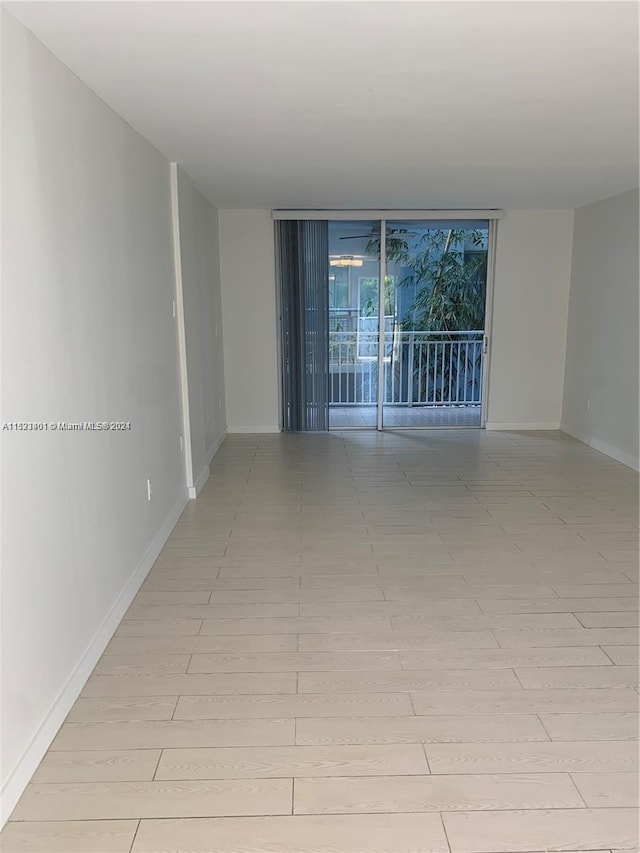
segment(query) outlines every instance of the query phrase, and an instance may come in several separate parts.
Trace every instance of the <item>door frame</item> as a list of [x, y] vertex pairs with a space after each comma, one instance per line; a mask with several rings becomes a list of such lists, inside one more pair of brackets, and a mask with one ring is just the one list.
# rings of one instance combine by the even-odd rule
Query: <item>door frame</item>
[[[482, 396], [480, 418], [480, 427], [454, 427], [458, 429], [469, 428], [486, 428], [490, 388], [490, 369], [492, 358], [492, 340], [495, 267], [498, 221], [504, 217], [504, 211], [499, 209], [481, 209], [473, 210], [451, 209], [272, 209], [272, 221], [285, 220], [371, 220], [380, 222], [381, 232], [381, 246], [379, 271], [378, 342], [378, 387], [376, 421], [376, 431], [384, 431], [383, 413], [384, 387], [384, 322], [379, 321], [384, 315], [384, 301], [386, 270], [386, 225], [389, 220], [401, 219], [410, 220], [470, 219], [488, 220], [488, 236], [483, 359], [482, 364]], [[422, 427], [407, 427], [402, 430], [425, 429]], [[281, 340], [277, 349], [280, 357]], [[280, 338], [283, 330], [278, 328]], [[283, 390], [279, 387], [280, 397]]]
[[[484, 328], [482, 362], [482, 387], [479, 426], [438, 427], [442, 429], [485, 429], [487, 420], [491, 345], [492, 340], [493, 306], [497, 228], [498, 222], [496, 218], [488, 220], [487, 256], [487, 265], [485, 290]], [[387, 219], [383, 217], [380, 221], [381, 236], [380, 249], [379, 303], [378, 354], [378, 385], [376, 423], [376, 431], [381, 432], [386, 430], [383, 420], [385, 381], [384, 368], [384, 354], [386, 343], [384, 322], [379, 322], [384, 316], [386, 270], [386, 233]], [[396, 430], [429, 429], [429, 427], [395, 427]]]
[[386, 343], [385, 338], [385, 301], [386, 279], [386, 230], [387, 218], [380, 218], [380, 255], [379, 266], [378, 333], [377, 388], [376, 430], [381, 433], [384, 429], [383, 420], [385, 382], [384, 357]]
[[494, 219], [489, 221], [485, 305], [484, 336], [482, 363], [482, 391], [480, 428], [486, 429], [490, 383], [490, 367], [491, 363], [494, 293], [496, 249], [498, 221]]

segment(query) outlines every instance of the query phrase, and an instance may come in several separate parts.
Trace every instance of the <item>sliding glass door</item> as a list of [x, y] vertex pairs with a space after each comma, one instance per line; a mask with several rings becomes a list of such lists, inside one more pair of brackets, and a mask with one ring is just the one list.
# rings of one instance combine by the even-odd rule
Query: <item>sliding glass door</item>
[[487, 332], [485, 320], [491, 231], [489, 219], [436, 218], [407, 218], [286, 220], [277, 222], [276, 241], [280, 301], [282, 417], [284, 430], [297, 430], [472, 427], [482, 426]]
[[330, 221], [328, 225], [329, 260], [328, 292], [329, 296], [329, 330], [330, 428], [376, 427], [378, 399], [379, 292], [380, 270], [379, 221]]
[[396, 220], [386, 222], [386, 297], [384, 341], [384, 387], [381, 395], [382, 425], [389, 428], [462, 427], [481, 427], [488, 243], [488, 222], [475, 220]]

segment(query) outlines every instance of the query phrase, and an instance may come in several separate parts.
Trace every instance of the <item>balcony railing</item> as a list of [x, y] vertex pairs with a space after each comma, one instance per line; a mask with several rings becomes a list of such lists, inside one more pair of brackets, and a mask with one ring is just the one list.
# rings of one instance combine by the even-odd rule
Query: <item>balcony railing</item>
[[[436, 332], [396, 330], [387, 334], [384, 353], [384, 404], [402, 406], [479, 406], [481, 402], [484, 331]], [[330, 404], [342, 406], [374, 405], [377, 401], [378, 375], [378, 335], [371, 330], [358, 331], [329, 331], [330, 370]]]

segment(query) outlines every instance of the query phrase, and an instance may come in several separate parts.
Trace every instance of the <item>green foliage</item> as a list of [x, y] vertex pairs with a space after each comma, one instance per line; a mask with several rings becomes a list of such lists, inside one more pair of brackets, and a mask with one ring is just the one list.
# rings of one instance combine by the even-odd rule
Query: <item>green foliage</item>
[[[486, 279], [486, 250], [483, 246], [483, 234], [480, 230], [435, 228], [426, 230], [415, 240], [411, 240], [405, 229], [398, 229], [386, 238], [386, 261], [394, 261], [409, 269], [409, 273], [398, 286], [416, 285], [416, 295], [410, 310], [411, 318], [404, 323], [405, 327], [427, 331], [479, 330], [483, 329]], [[367, 244], [367, 254], [380, 254], [380, 238], [374, 235]], [[469, 243], [474, 248], [470, 252]]]
[[[402, 326], [405, 330], [447, 333], [462, 331], [481, 331], [484, 327], [487, 257], [482, 230], [430, 228], [415, 235], [407, 229], [393, 229], [386, 237], [386, 260], [395, 263], [409, 271], [397, 286], [414, 288], [415, 295]], [[426, 399], [436, 403], [444, 400], [450, 383], [454, 388], [460, 380], [470, 386], [481, 364], [482, 355], [473, 347], [469, 355], [458, 350], [455, 358], [451, 358], [450, 351], [436, 345], [431, 351], [431, 364], [427, 373], [427, 359], [414, 361], [412, 380], [418, 399]], [[365, 249], [368, 254], [380, 256], [380, 236], [373, 233]], [[455, 335], [445, 335], [436, 339], [443, 343], [456, 340]], [[398, 364], [393, 368], [398, 372], [402, 365]]]
[[[373, 278], [364, 280], [368, 288], [374, 295], [364, 298], [362, 297], [365, 292], [361, 281], [361, 307], [362, 316], [370, 317], [378, 315], [379, 311], [378, 297], [377, 293], [378, 287], [378, 278]], [[395, 291], [396, 281], [395, 276], [389, 276], [385, 276], [384, 295], [384, 312], [385, 316], [392, 316], [394, 311]]]

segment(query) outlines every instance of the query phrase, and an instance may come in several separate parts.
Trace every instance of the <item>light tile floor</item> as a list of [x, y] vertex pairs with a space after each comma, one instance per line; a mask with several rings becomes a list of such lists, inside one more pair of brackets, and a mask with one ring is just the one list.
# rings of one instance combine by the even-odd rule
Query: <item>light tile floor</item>
[[480, 853], [629, 850], [637, 847], [638, 731], [637, 477], [632, 471], [560, 433], [499, 433], [445, 431], [428, 433], [230, 436], [214, 460], [211, 478], [197, 501], [189, 505], [0, 837], [3, 853]]

